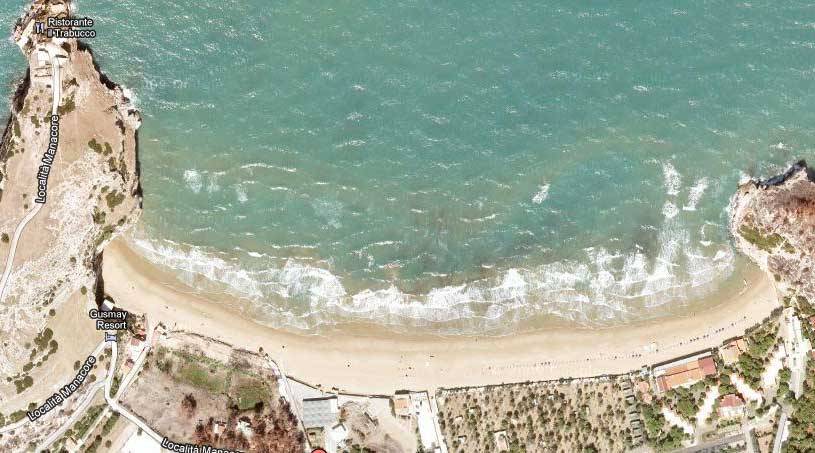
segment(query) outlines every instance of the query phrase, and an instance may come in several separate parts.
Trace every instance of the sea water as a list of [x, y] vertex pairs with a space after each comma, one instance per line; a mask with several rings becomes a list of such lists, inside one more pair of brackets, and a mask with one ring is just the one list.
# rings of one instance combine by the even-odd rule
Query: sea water
[[[239, 0], [184, 2], [164, 0], [96, 0], [77, 2], [80, 14], [95, 18], [98, 37], [90, 43], [104, 72], [128, 89], [144, 116], [140, 145], [145, 212], [132, 242], [147, 258], [175, 270], [182, 279], [203, 291], [225, 291], [251, 302], [252, 311], [266, 323], [300, 329], [357, 320], [449, 332], [511, 331], [521, 321], [552, 318], [602, 326], [670, 313], [740, 279], [742, 264], [728, 237], [726, 206], [741, 179], [774, 174], [796, 158], [812, 157], [815, 117], [815, 7], [807, 1], [696, 2], [452, 1], [408, 0], [390, 2]], [[4, 105], [24, 67], [17, 49], [4, 42], [0, 55]], [[24, 5], [14, 0], [0, 5], [0, 19], [9, 25]]]

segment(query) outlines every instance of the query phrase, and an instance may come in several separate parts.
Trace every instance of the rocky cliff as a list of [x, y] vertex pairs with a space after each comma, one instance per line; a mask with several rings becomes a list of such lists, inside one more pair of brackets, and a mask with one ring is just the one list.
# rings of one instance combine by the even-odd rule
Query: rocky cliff
[[[42, 365], [57, 349], [68, 345], [70, 339], [56, 338], [61, 331], [71, 332], [69, 326], [52, 326], [62, 306], [69, 300], [76, 316], [80, 316], [93, 301], [97, 258], [106, 244], [136, 221], [141, 211], [141, 198], [137, 153], [137, 131], [141, 123], [140, 114], [131, 104], [124, 91], [101, 73], [89, 48], [74, 38], [53, 38], [38, 32], [34, 24], [50, 17], [72, 17], [72, 6], [69, 0], [35, 0], [15, 27], [13, 37], [28, 62], [28, 69], [13, 99], [9, 122], [0, 144], [0, 272], [5, 271], [0, 287], [0, 374], [9, 378], [0, 383], [0, 402], [8, 403], [16, 385]], [[33, 340], [47, 325], [56, 333], [50, 348], [31, 347]]]
[[815, 170], [807, 166], [806, 162], [800, 161], [783, 174], [764, 181], [752, 181], [742, 185], [731, 201], [731, 230], [738, 248], [765, 270], [773, 275], [779, 289], [788, 301], [815, 301]]

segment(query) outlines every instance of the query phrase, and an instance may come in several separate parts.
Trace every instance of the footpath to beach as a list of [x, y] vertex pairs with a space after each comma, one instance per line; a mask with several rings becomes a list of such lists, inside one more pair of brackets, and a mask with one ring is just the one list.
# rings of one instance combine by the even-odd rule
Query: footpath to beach
[[120, 238], [105, 248], [103, 272], [106, 292], [114, 298], [118, 306], [130, 311], [146, 313], [152, 322], [163, 322], [168, 328], [200, 333], [248, 350], [262, 349], [285, 366], [289, 375], [312, 384], [352, 393], [389, 394], [402, 389], [436, 389], [442, 387], [475, 386], [623, 373], [721, 344], [725, 340], [742, 334], [745, 329], [762, 321], [779, 304], [774, 287], [766, 275], [757, 273], [749, 278], [747, 287], [709, 309], [687, 317], [670, 318], [606, 329], [559, 329], [499, 337], [444, 337], [428, 335], [413, 337], [361, 328], [327, 336], [305, 336], [268, 328], [242, 315], [237, 301], [209, 299], [197, 294], [132, 251]]

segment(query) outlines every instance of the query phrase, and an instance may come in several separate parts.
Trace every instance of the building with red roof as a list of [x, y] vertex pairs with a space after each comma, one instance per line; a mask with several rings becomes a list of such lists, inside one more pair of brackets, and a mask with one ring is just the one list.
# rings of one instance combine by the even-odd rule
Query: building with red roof
[[745, 412], [745, 402], [738, 394], [728, 394], [723, 396], [722, 396], [719, 402], [719, 406], [718, 410], [720, 418], [738, 418], [743, 416]]
[[710, 352], [706, 352], [665, 364], [654, 368], [653, 373], [657, 391], [663, 393], [673, 388], [680, 387], [689, 386], [704, 379], [709, 376], [715, 376], [717, 372], [716, 364]]

